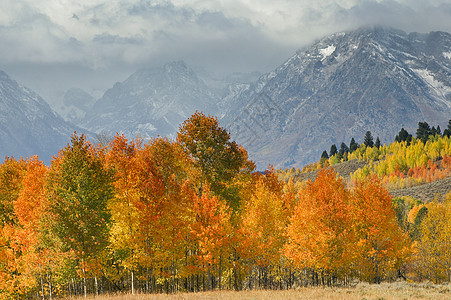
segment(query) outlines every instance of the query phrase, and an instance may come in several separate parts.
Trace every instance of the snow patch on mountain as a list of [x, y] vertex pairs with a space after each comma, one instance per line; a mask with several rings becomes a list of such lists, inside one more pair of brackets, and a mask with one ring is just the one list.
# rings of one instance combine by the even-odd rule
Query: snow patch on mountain
[[143, 130], [144, 131], [149, 131], [153, 132], [157, 130], [155, 126], [151, 123], [147, 123], [143, 124], [138, 124], [138, 126], [137, 127], [139, 131]]
[[[448, 86], [442, 82], [437, 80], [434, 78], [434, 74], [430, 71], [426, 69], [412, 69], [415, 73], [423, 79], [435, 93], [439, 98], [447, 99], [447, 95], [451, 94], [451, 87]], [[451, 107], [451, 102], [449, 101], [442, 101], [449, 107]]]
[[335, 45], [330, 45], [327, 47], [319, 50], [319, 51], [322, 56], [322, 61], [324, 60], [333, 53], [336, 49]]

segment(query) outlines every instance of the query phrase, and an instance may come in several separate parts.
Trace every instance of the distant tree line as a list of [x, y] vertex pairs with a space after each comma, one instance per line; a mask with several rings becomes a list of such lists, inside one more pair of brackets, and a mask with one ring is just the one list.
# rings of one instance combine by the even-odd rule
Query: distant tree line
[[[334, 143], [331, 145], [329, 153], [325, 150], [322, 152], [321, 159], [323, 161], [329, 159], [330, 157], [337, 156], [339, 160], [347, 160], [348, 154], [352, 153], [358, 149], [360, 145], [355, 141], [354, 137], [352, 137], [349, 144], [349, 148], [344, 142], [341, 143], [339, 151]], [[380, 148], [381, 144], [379, 137], [377, 137], [375, 143], [371, 131], [366, 131], [363, 144], [368, 147], [375, 147]]]
[[[337, 156], [338, 160], [343, 160], [347, 162], [348, 154], [352, 153], [358, 149], [360, 145], [355, 141], [354, 137], [352, 137], [348, 147], [346, 143], [342, 142], [339, 150], [336, 145], [337, 144], [332, 144], [330, 148], [329, 153], [325, 150], [322, 152], [320, 161], [324, 162], [326, 160], [333, 156]], [[432, 137], [437, 135], [443, 137], [448, 136], [446, 137], [451, 137], [451, 120], [449, 120], [447, 127], [442, 133], [439, 125], [436, 127], [432, 126], [432, 129], [427, 122], [418, 122], [418, 128], [416, 131], [416, 138], [420, 140], [425, 143]], [[363, 140], [363, 144], [367, 147], [372, 147], [381, 148], [381, 143], [379, 137], [377, 137], [375, 142], [371, 132], [372, 131], [367, 131], [364, 136]], [[408, 131], [403, 128], [402, 127], [398, 134], [395, 138], [395, 142], [401, 142], [405, 141], [410, 146], [413, 136], [407, 132]]]

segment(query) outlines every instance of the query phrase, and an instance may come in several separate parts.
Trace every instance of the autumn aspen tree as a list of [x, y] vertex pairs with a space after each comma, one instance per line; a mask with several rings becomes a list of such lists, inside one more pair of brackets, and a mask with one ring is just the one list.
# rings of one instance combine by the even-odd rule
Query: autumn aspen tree
[[350, 209], [351, 193], [346, 190], [343, 182], [330, 167], [319, 171], [316, 180], [308, 183], [306, 187], [299, 191], [299, 199], [290, 220], [286, 233], [288, 240], [284, 247], [284, 255], [292, 261], [295, 266], [302, 269], [309, 269], [327, 278], [339, 278], [350, 274], [353, 256], [355, 238], [351, 229], [352, 223], [352, 216]]
[[397, 272], [405, 261], [408, 251], [408, 242], [406, 234], [402, 232], [398, 224], [392, 198], [388, 191], [385, 189], [377, 178], [370, 178], [359, 181], [353, 192], [354, 196], [353, 205], [353, 215], [355, 219], [353, 225], [357, 238], [357, 265], [361, 279], [371, 282], [380, 283], [382, 279], [396, 276]]
[[47, 185], [49, 192], [49, 211], [51, 223], [51, 232], [62, 241], [63, 251], [74, 251], [77, 258], [81, 260], [80, 268], [82, 269], [85, 283], [86, 270], [90, 263], [97, 263], [108, 242], [110, 215], [106, 205], [112, 196], [113, 188], [111, 181], [111, 173], [104, 168], [104, 163], [99, 153], [86, 139], [84, 135], [78, 136], [74, 134], [70, 144], [62, 150], [57, 158], [52, 162]]
[[202, 177], [202, 182], [206, 181], [210, 186], [211, 191], [216, 195], [224, 198], [235, 211], [240, 207], [237, 187], [233, 185], [234, 179], [241, 173], [250, 173], [256, 166], [248, 160], [247, 151], [235, 142], [230, 140], [230, 135], [224, 128], [220, 127], [217, 118], [205, 115], [197, 111], [181, 125], [177, 136], [177, 140], [182, 146], [194, 159], [195, 166], [201, 171]]

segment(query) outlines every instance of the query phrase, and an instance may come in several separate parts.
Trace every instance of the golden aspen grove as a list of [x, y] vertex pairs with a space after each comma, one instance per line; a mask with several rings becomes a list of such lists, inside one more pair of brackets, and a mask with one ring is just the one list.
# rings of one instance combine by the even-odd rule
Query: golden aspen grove
[[[225, 290], [263, 289], [286, 290], [301, 286], [348, 286], [353, 282], [381, 283], [402, 280], [441, 283], [451, 280], [451, 186], [446, 196], [427, 202], [409, 197], [392, 197], [390, 191], [450, 177], [451, 173], [451, 138], [435, 134], [425, 142], [415, 138], [409, 143], [402, 141], [378, 147], [359, 146], [355, 151], [339, 158], [334, 156], [309, 166], [308, 170], [317, 170], [316, 180], [295, 180], [292, 171], [275, 170], [271, 165], [265, 172], [257, 172], [245, 149], [232, 140], [216, 118], [197, 112], [182, 124], [176, 140], [158, 137], [147, 141], [116, 135], [109, 143], [93, 144], [83, 135], [74, 134], [69, 144], [46, 167], [36, 156], [24, 159], [7, 158], [0, 166], [0, 299], [30, 299], [95, 295], [111, 293], [168, 293]], [[335, 163], [352, 159], [367, 162], [346, 180], [333, 169]]]

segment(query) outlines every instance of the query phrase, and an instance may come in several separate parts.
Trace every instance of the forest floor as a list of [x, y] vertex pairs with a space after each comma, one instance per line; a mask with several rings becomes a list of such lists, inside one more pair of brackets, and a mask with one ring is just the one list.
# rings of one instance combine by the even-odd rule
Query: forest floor
[[[369, 300], [394, 299], [451, 299], [451, 284], [441, 285], [436, 285], [429, 283], [418, 283], [396, 282], [394, 283], [383, 283], [378, 285], [374, 284], [361, 283], [353, 287], [345, 287], [341, 288], [333, 287], [308, 287], [289, 290], [278, 291], [264, 290], [242, 291], [215, 291], [194, 293], [158, 294], [147, 295], [143, 294], [134, 295], [128, 294], [92, 297], [86, 299], [93, 300], [118, 300], [171, 299], [193, 299], [197, 300], [230, 299], [311, 299], [335, 299], [350, 300], [357, 299], [361, 300], [365, 299]], [[70, 300], [75, 298], [66, 298]], [[80, 300], [85, 298], [79, 298]]]

